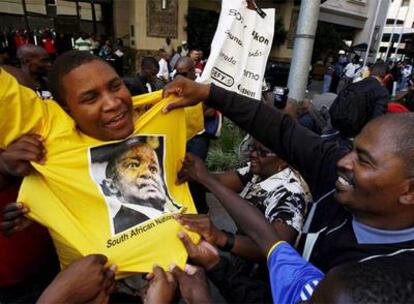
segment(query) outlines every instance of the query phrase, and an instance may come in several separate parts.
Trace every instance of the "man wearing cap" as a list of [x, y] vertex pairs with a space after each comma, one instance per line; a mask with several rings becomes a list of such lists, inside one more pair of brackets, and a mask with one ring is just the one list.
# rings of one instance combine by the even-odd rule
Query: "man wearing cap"
[[182, 51], [181, 49], [180, 55], [183, 56], [181, 57], [188, 56], [189, 51], [188, 47], [187, 42], [186, 40], [183, 40], [181, 45]]

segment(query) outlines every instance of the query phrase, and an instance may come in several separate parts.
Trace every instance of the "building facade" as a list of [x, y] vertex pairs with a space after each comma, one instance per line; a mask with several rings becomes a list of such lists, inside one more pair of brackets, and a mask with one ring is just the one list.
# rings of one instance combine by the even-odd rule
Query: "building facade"
[[111, 35], [113, 27], [112, 24], [112, 0], [79, 0], [75, 1], [53, 0], [0, 0], [0, 32], [5, 32], [20, 29], [36, 32], [48, 28], [60, 33], [78, 33], [82, 31], [99, 35]]
[[409, 58], [414, 58], [414, 0], [392, 0], [388, 10], [386, 22], [384, 29], [378, 57], [385, 60], [390, 58], [398, 60]]
[[[374, 31], [372, 35], [371, 49], [376, 49], [379, 45], [381, 35], [390, 0], [325, 0], [321, 1], [319, 21], [332, 24], [338, 27], [339, 31], [347, 31], [346, 35], [349, 39], [351, 44], [355, 45], [368, 42], [372, 30], [374, 26]], [[276, 9], [276, 13], [283, 21], [284, 26], [288, 33], [286, 41], [281, 46], [274, 42], [270, 57], [272, 60], [290, 62], [293, 52], [293, 47], [300, 7], [300, 1], [294, 0], [288, 0], [284, 1], [278, 0], [257, 0], [256, 2], [263, 8], [272, 7]], [[190, 9], [195, 7], [201, 9], [220, 11], [220, 0], [190, 0], [189, 5]], [[369, 59], [374, 60], [374, 53], [372, 53]], [[311, 2], [316, 0], [307, 0]]]
[[[65, 32], [78, 33], [82, 31], [90, 33], [102, 34], [115, 38], [122, 38], [125, 45], [138, 51], [138, 58], [147, 55], [153, 55], [158, 56], [158, 50], [164, 46], [166, 37], [171, 38], [174, 49], [185, 40], [194, 40], [194, 34], [188, 37], [189, 30], [195, 30], [187, 28], [187, 20], [193, 16], [195, 12], [206, 11], [213, 12], [214, 19], [204, 21], [196, 26], [215, 28], [221, 6], [221, 0], [66, 0], [0, 0], [0, 31], [11, 29], [28, 28], [32, 31], [46, 27], [53, 28], [58, 32]], [[372, 35], [371, 49], [378, 50], [390, 0], [321, 0], [319, 20], [337, 27], [339, 31], [346, 32], [348, 39], [352, 45], [367, 43]], [[255, 0], [263, 8], [271, 7], [276, 9], [276, 13], [287, 32], [286, 40], [282, 43], [274, 40], [270, 58], [276, 61], [290, 62], [293, 52], [294, 40], [299, 13], [300, 1], [296, 0]], [[411, 34], [414, 15], [414, 1], [404, 0], [393, 0], [388, 12], [389, 20], [398, 19], [397, 25], [404, 28], [404, 33]], [[403, 25], [399, 24], [407, 11], [409, 16]], [[391, 29], [388, 23], [384, 33], [389, 33]], [[370, 54], [372, 62], [375, 53]], [[208, 37], [204, 41], [212, 39]]]
[[188, 0], [124, 0], [120, 1], [114, 1], [114, 32], [116, 37], [125, 37], [124, 42], [129, 46], [137, 50], [138, 54], [138, 58], [147, 55], [151, 55], [158, 56], [158, 51], [165, 43], [166, 38], [170, 38], [173, 47], [175, 48], [182, 43], [182, 41], [187, 40], [186, 23], [186, 16], [188, 12]]
[[[327, 0], [322, 3], [320, 13], [319, 20], [349, 28], [352, 33], [352, 42], [351, 46], [361, 45], [365, 44], [370, 46], [371, 51], [368, 57], [368, 62], [375, 62], [376, 52], [380, 44], [388, 9], [390, 2], [389, 0], [349, 0], [345, 1], [341, 0]], [[369, 41], [371, 37], [371, 42]], [[359, 55], [364, 55], [363, 53]]]

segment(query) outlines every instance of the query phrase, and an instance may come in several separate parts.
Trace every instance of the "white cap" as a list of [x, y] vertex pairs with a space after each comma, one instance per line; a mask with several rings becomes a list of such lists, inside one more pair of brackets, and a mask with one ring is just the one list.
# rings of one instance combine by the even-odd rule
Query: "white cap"
[[183, 46], [185, 44], [187, 44], [187, 42], [188, 41], [184, 40], [182, 42]]

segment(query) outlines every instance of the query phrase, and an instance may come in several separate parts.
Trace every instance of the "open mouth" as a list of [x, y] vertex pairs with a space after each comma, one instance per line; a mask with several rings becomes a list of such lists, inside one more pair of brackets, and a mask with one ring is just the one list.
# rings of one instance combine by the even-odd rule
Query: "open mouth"
[[339, 175], [336, 181], [336, 186], [337, 190], [341, 191], [345, 191], [354, 189], [355, 185], [354, 184], [351, 180], [344, 176]]
[[105, 123], [105, 126], [111, 128], [118, 128], [123, 126], [127, 121], [127, 115], [128, 111], [121, 113], [112, 118], [111, 120]]

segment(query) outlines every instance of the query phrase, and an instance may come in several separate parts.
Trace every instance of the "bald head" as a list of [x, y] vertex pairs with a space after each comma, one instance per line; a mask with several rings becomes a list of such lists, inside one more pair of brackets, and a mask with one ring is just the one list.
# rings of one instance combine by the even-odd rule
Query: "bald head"
[[47, 73], [51, 66], [51, 62], [48, 53], [41, 47], [32, 44], [28, 44], [20, 47], [17, 51], [17, 58], [19, 59], [22, 70], [27, 73], [33, 78], [42, 77], [46, 76]]
[[190, 57], [184, 56], [186, 57], [182, 57], [177, 61], [176, 66], [176, 71], [177, 71], [176, 75], [181, 75], [192, 80], [194, 80], [196, 79], [194, 63], [192, 59]]
[[21, 62], [26, 59], [38, 56], [48, 56], [48, 55], [44, 48], [31, 44], [24, 44], [26, 45], [22, 45], [17, 51], [17, 57], [19, 60]]
[[188, 68], [194, 66], [194, 62], [192, 61], [190, 57], [185, 56], [183, 57], [179, 57], [181, 58], [177, 61], [176, 65], [177, 67], [180, 66], [186, 68]]

